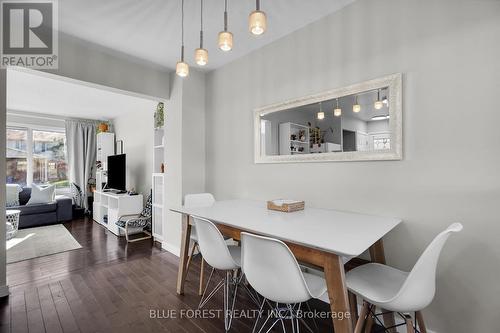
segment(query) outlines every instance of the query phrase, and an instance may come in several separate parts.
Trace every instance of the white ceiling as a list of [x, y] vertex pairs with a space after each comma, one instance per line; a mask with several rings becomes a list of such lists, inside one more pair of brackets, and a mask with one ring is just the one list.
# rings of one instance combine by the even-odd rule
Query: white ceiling
[[[99, 45], [172, 69], [178, 60], [180, 52], [180, 16], [181, 0], [65, 0], [59, 2], [59, 27], [62, 32]], [[255, 0], [228, 0], [229, 29], [234, 35], [234, 49], [226, 53], [217, 49], [217, 33], [223, 29], [224, 0], [204, 0], [204, 25], [205, 47], [209, 52], [209, 64], [205, 69], [215, 69], [325, 16], [340, 9], [355, 0], [316, 0], [312, 1], [296, 0], [261, 0], [261, 9], [268, 14], [268, 31], [258, 38], [249, 35], [247, 25], [248, 15], [255, 7]], [[200, 0], [185, 0], [185, 35], [186, 59], [189, 64], [194, 64], [193, 54], [199, 43], [200, 17]]]
[[103, 87], [81, 83], [77, 81], [56, 76], [28, 70], [27, 69], [7, 69], [7, 110], [32, 112], [67, 117], [94, 119], [111, 119], [124, 114], [155, 109], [157, 101], [123, 93]]

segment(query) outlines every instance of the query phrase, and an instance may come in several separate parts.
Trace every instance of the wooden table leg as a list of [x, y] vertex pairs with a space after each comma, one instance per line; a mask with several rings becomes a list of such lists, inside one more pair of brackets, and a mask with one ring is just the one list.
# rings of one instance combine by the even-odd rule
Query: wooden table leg
[[347, 315], [350, 311], [349, 301], [345, 278], [344, 266], [343, 263], [342, 258], [334, 254], [326, 254], [324, 265], [324, 270], [328, 293], [332, 315], [333, 322], [335, 333], [353, 333], [353, 327], [351, 319], [349, 315]]
[[[385, 254], [384, 249], [383, 242], [382, 238], [372, 245], [369, 249], [370, 255], [372, 262], [383, 264], [386, 264]], [[388, 327], [394, 326], [395, 324], [394, 314], [385, 310], [384, 308], [380, 310], [385, 313], [383, 316], [385, 326]], [[396, 332], [395, 328], [386, 330], [391, 333]]]
[[182, 217], [182, 222], [181, 245], [180, 260], [179, 264], [177, 284], [177, 294], [184, 294], [184, 287], [187, 263], [191, 230], [191, 226], [189, 222], [189, 215], [183, 214]]

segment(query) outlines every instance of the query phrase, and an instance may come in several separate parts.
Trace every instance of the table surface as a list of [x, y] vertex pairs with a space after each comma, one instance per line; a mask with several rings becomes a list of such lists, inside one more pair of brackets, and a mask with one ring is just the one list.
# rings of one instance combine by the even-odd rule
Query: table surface
[[328, 209], [310, 208], [306, 208], [302, 211], [287, 213], [268, 210], [266, 202], [246, 200], [228, 200], [224, 201], [217, 201], [213, 206], [190, 208], [185, 207], [171, 208], [172, 211], [205, 218], [217, 223], [237, 228], [241, 230], [277, 238], [282, 240], [333, 253], [343, 256], [358, 256], [400, 223], [401, 219], [389, 217], [383, 217]]

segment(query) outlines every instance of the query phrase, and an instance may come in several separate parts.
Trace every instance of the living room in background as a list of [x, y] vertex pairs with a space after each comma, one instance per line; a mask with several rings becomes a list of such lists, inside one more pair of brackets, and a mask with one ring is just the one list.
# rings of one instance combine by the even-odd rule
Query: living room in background
[[6, 177], [7, 184], [17, 184], [21, 186], [30, 186], [32, 183], [37, 184], [50, 184], [55, 185], [57, 192], [67, 192], [69, 188], [68, 173], [68, 169], [66, 157], [66, 136], [64, 128], [51, 128], [35, 127], [23, 124], [8, 124], [6, 134], [6, 156], [7, 160]]

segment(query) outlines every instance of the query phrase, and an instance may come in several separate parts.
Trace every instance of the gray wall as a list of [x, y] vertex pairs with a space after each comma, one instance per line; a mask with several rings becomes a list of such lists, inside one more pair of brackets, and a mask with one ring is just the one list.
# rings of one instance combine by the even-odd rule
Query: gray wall
[[156, 65], [150, 64], [132, 57], [126, 55], [89, 42], [81, 40], [73, 36], [59, 33], [59, 68], [56, 70], [49, 70], [48, 72], [71, 78], [103, 85], [128, 91], [145, 94], [145, 95], [165, 98], [169, 97], [169, 71]]
[[[207, 189], [219, 199], [238, 198], [265, 199], [300, 196], [308, 205], [399, 217], [405, 221], [385, 238], [388, 263], [402, 269], [409, 270], [431, 239], [452, 222], [459, 221], [466, 227], [462, 233], [452, 237], [443, 252], [438, 271], [436, 299], [424, 313], [430, 328], [438, 332], [493, 332], [498, 325], [500, 260], [499, 232], [500, 164], [498, 124], [500, 117], [494, 96], [500, 91], [500, 1], [358, 0], [351, 5], [209, 74], [207, 78]], [[253, 164], [253, 108], [390, 74], [404, 72], [404, 157], [402, 161], [301, 164]]]

